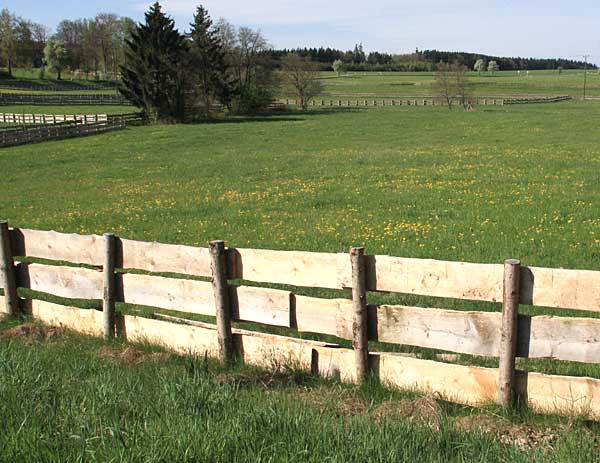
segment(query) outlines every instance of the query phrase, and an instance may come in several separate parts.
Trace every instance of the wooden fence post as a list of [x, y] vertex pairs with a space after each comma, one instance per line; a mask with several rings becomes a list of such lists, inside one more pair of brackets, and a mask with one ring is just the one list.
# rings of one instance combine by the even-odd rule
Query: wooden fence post
[[5, 306], [4, 310], [9, 315], [16, 315], [18, 312], [18, 298], [16, 288], [16, 282], [14, 264], [10, 241], [10, 235], [7, 221], [3, 220], [0, 223], [0, 273], [3, 277], [2, 282], [3, 291], [4, 291]]
[[218, 334], [219, 356], [220, 361], [224, 364], [233, 362], [234, 356], [234, 352], [233, 339], [231, 327], [231, 313], [227, 277], [227, 264], [224, 241], [217, 240], [210, 242], [210, 247], [212, 278], [212, 282], [215, 301], [217, 330]]
[[115, 334], [115, 312], [116, 280], [115, 272], [116, 262], [116, 238], [114, 234], [110, 233], [104, 233], [104, 244], [105, 256], [103, 268], [103, 322], [104, 338], [110, 340], [114, 338]]
[[369, 358], [368, 343], [367, 311], [366, 294], [366, 267], [365, 262], [364, 247], [352, 247], [350, 251], [352, 274], [353, 323], [352, 327], [353, 337], [353, 348], [355, 353], [356, 375], [358, 383], [364, 382], [368, 373], [368, 356]]
[[504, 262], [503, 297], [502, 320], [499, 363], [499, 376], [498, 399], [499, 404], [503, 406], [507, 406], [515, 399], [515, 367], [517, 343], [519, 302], [520, 280], [520, 260], [509, 259]]

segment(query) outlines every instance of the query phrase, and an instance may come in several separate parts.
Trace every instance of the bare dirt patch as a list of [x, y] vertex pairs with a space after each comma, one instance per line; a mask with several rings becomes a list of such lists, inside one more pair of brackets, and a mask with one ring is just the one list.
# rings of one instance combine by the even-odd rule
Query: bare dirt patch
[[38, 341], [47, 341], [57, 337], [64, 333], [64, 329], [60, 328], [43, 326], [30, 323], [25, 323], [0, 332], [0, 339], [20, 339], [27, 343], [32, 343]]
[[552, 450], [560, 435], [567, 431], [567, 426], [554, 426], [542, 427], [525, 424], [518, 424], [512, 423], [508, 420], [498, 416], [482, 415], [473, 415], [456, 418], [453, 425], [458, 429], [485, 433], [493, 436], [503, 443], [509, 445], [514, 445], [521, 450], [526, 451], [535, 449]]
[[97, 350], [97, 353], [100, 357], [110, 359], [127, 365], [143, 363], [144, 362], [152, 362], [159, 363], [167, 361], [172, 357], [170, 353], [156, 352], [147, 352], [137, 349], [134, 347], [129, 346], [125, 348], [119, 348], [104, 346]]

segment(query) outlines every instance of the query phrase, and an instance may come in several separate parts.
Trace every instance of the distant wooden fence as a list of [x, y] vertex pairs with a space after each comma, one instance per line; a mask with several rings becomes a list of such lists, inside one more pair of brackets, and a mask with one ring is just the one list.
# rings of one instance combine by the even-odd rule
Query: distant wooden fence
[[[518, 261], [508, 261], [503, 265], [454, 262], [364, 254], [363, 248], [354, 248], [347, 254], [224, 248], [223, 242], [211, 242], [209, 248], [127, 240], [110, 235], [81, 235], [23, 229], [9, 229], [6, 222], [0, 222], [1, 284], [5, 289], [3, 303], [7, 314], [24, 310], [44, 322], [95, 335], [120, 336], [129, 341], [149, 341], [183, 353], [218, 356], [225, 362], [236, 356], [250, 364], [268, 366], [287, 362], [325, 376], [338, 376], [344, 381], [358, 382], [370, 374], [386, 385], [432, 393], [459, 404], [478, 405], [495, 401], [505, 404], [514, 396], [537, 411], [581, 415], [600, 420], [600, 379], [543, 374], [515, 370], [515, 357], [556, 359], [566, 361], [600, 363], [600, 320], [591, 318], [518, 315], [519, 304], [600, 312], [600, 271], [522, 267]], [[502, 303], [502, 312], [470, 312], [417, 307], [366, 305], [367, 291], [389, 292]], [[438, 362], [387, 352], [369, 352], [368, 340], [500, 358], [499, 369]], [[332, 335], [353, 341], [354, 349], [342, 348], [338, 345], [231, 328], [231, 321], [244, 321], [285, 327], [298, 333], [309, 332]], [[216, 317], [216, 326], [161, 314], [161, 320], [113, 313], [116, 301]], [[302, 296], [291, 291], [230, 284], [232, 278], [262, 283], [338, 289], [352, 287], [352, 299], [330, 299]], [[102, 300], [103, 311], [81, 309], [16, 297], [17, 287], [68, 298]], [[90, 268], [32, 263], [12, 264], [23, 256], [95, 266]], [[156, 271], [211, 278], [212, 282], [157, 276]], [[129, 273], [129, 269], [143, 270], [151, 274]]]
[[37, 114], [15, 113], [0, 113], [0, 124], [19, 125], [37, 125], [54, 124], [66, 122], [90, 123], [105, 122], [108, 120], [107, 114], [87, 114], [83, 115], [63, 114]]
[[51, 122], [33, 125], [26, 125], [14, 126], [0, 129], [0, 148], [47, 141], [64, 139], [85, 136], [117, 130], [124, 128], [129, 125], [140, 124], [143, 122], [141, 115], [134, 113], [129, 114], [115, 115], [104, 115], [104, 117], [97, 117], [94, 122], [90, 118], [76, 119], [71, 121], [57, 122]]
[[[364, 99], [366, 98], [352, 99], [344, 98], [334, 99], [331, 98], [327, 99], [317, 98], [310, 100], [309, 107], [321, 106], [340, 107], [375, 107], [398, 106], [447, 106], [446, 102], [438, 97], [426, 96], [428, 97], [411, 97], [399, 99], [374, 98]], [[469, 99], [469, 103], [473, 105], [492, 105], [497, 106], [517, 104], [546, 103], [550, 103], [569, 100], [572, 97], [566, 96], [555, 96], [557, 97], [520, 98], [477, 97]], [[279, 99], [278, 101], [287, 105], [298, 105], [298, 99]]]
[[54, 94], [50, 93], [46, 94], [29, 94], [7, 93], [0, 93], [0, 105], [50, 105], [54, 106], [73, 105], [121, 105], [125, 106], [132, 104], [119, 94]]
[[4, 80], [0, 79], [0, 89], [28, 90], [31, 91], [80, 91], [115, 90], [117, 87], [116, 83], [97, 83], [94, 85], [83, 85], [75, 82], [65, 81], [60, 84], [40, 84], [28, 81], [15, 79], [10, 79]]

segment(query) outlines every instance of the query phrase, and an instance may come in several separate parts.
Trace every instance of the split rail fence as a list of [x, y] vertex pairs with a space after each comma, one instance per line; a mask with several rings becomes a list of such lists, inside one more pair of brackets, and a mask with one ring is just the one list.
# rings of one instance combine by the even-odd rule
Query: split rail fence
[[107, 122], [108, 118], [107, 114], [87, 114], [83, 115], [63, 114], [38, 114], [16, 113], [0, 113], [0, 124], [19, 125], [41, 125], [54, 124], [66, 122], [90, 123]]
[[[310, 101], [309, 106], [314, 107], [324, 106], [341, 107], [365, 107], [408, 106], [447, 106], [446, 102], [438, 97], [426, 96], [428, 97], [411, 97], [399, 99], [380, 98], [344, 99], [340, 98], [336, 99], [325, 99], [315, 98]], [[492, 97], [483, 97], [473, 98], [468, 101], [472, 105], [489, 105], [498, 106], [518, 104], [549, 103], [564, 101], [571, 99], [571, 96], [555, 96], [551, 97], [504, 98]], [[298, 105], [298, 99], [280, 99], [279, 102], [288, 105]]]
[[[543, 374], [515, 370], [515, 358], [548, 358], [575, 362], [600, 363], [600, 319], [560, 316], [534, 316], [519, 314], [519, 304], [600, 312], [600, 271], [524, 267], [516, 260], [507, 260], [503, 265], [440, 261], [365, 254], [363, 248], [352, 248], [349, 254], [225, 248], [223, 241], [213, 241], [208, 248], [128, 240], [111, 235], [78, 235], [7, 227], [7, 222], [0, 222], [1, 282], [4, 289], [3, 306], [9, 315], [23, 311], [50, 325], [63, 326], [87, 334], [155, 343], [182, 353], [217, 356], [225, 363], [238, 356], [249, 364], [267, 367], [287, 361], [320, 375], [358, 383], [370, 374], [390, 386], [437, 394], [446, 400], [474, 406], [494, 401], [507, 405], [515, 397], [537, 411], [581, 415], [600, 420], [600, 379]], [[498, 303], [501, 312], [460, 311], [431, 308], [367, 304], [368, 291], [400, 293]], [[487, 368], [413, 358], [394, 353], [369, 351], [369, 340], [499, 358], [499, 368]], [[312, 332], [352, 340], [353, 350], [339, 345], [231, 328], [234, 320], [286, 327], [295, 333]], [[160, 319], [114, 313], [116, 301], [216, 317], [216, 325], [161, 314]], [[233, 284], [239, 280], [305, 287], [352, 289], [352, 299], [307, 297], [285, 290]], [[17, 296], [17, 287], [67, 298], [102, 300], [102, 310], [85, 310]], [[23, 256], [60, 261], [53, 264], [23, 263]], [[185, 279], [184, 275], [212, 278], [211, 282]], [[157, 272], [181, 274], [181, 278], [158, 276]], [[94, 267], [90, 268], [63, 265], [64, 261]], [[130, 273], [132, 268], [149, 274]]]
[[69, 105], [120, 105], [127, 106], [132, 104], [122, 96], [118, 94], [54, 94], [50, 93], [46, 94], [29, 94], [7, 93], [0, 93], [0, 105], [50, 105], [54, 106]]
[[[129, 114], [81, 116], [72, 116], [74, 120], [69, 120], [70, 116], [66, 115], [67, 121], [59, 122], [59, 118], [64, 116], [57, 116], [56, 122], [46, 117], [46, 123], [38, 124], [26, 124], [15, 126], [0, 127], [0, 148], [56, 140], [92, 135], [122, 129], [130, 125], [135, 125], [143, 123], [143, 119], [139, 113], [127, 113]], [[41, 115], [32, 115], [34, 120]]]

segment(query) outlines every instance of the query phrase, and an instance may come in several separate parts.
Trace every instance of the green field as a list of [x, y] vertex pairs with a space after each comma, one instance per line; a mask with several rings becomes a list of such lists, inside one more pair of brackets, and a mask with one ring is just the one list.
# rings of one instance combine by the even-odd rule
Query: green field
[[[475, 108], [473, 113], [437, 107], [335, 108], [251, 118], [231, 118], [211, 124], [134, 127], [105, 135], [0, 150], [0, 168], [5, 182], [0, 200], [0, 215], [14, 226], [82, 233], [112, 232], [128, 238], [197, 245], [224, 238], [229, 246], [338, 252], [364, 244], [368, 253], [496, 263], [513, 256], [527, 265], [600, 270], [600, 149], [597, 131], [600, 103], [573, 101], [555, 104]], [[392, 415], [381, 422], [375, 412], [383, 402], [405, 400], [407, 396], [372, 384], [358, 388], [290, 373], [264, 388], [264, 374], [239, 367], [231, 374], [250, 380], [219, 381], [226, 374], [214, 365], [179, 357], [136, 363], [128, 368], [97, 354], [102, 342], [63, 334], [44, 343], [23, 338], [0, 342], [0, 417], [8, 429], [0, 437], [0, 460], [22, 460], [26, 454], [36, 461], [92, 460], [101, 461], [230, 461], [243, 458], [249, 461], [584, 461], [597, 461], [599, 431], [596, 424], [496, 410], [476, 410], [443, 404], [443, 419], [439, 427]], [[527, 453], [498, 441], [497, 436], [456, 429], [455, 420], [473, 414], [539, 430], [550, 428], [556, 437], [551, 446], [535, 445]], [[559, 361], [520, 361], [522, 369], [600, 378], [600, 367]], [[395, 302], [462, 309], [497, 310], [498, 305], [371, 294], [369, 302]], [[368, 75], [354, 94], [372, 87], [387, 93], [388, 76]], [[63, 108], [2, 107], [4, 112], [67, 112]], [[349, 396], [360, 403], [349, 414], [338, 409]], [[70, 112], [122, 112], [115, 107], [89, 108]], [[494, 366], [494, 361], [462, 357], [460, 361]], [[306, 391], [326, 401], [300, 400]], [[558, 313], [553, 311], [523, 307], [523, 312]], [[36, 400], [18, 401], [26, 389]], [[327, 291], [305, 290], [309, 294], [335, 295]], [[560, 78], [576, 80], [579, 76], [565, 72]]]
[[[560, 74], [556, 71], [531, 71], [528, 77], [523, 71], [520, 77], [515, 71], [501, 71], [493, 75], [469, 73], [472, 94], [493, 96], [512, 95], [570, 95], [574, 97], [581, 97], [583, 93], [583, 71], [564, 71]], [[402, 73], [398, 72], [380, 73], [358, 73], [351, 72], [338, 78], [332, 73], [322, 73], [324, 87], [323, 94], [329, 96], [362, 96], [389, 97], [415, 95], [430, 95], [434, 94], [432, 87], [434, 80], [434, 73]], [[587, 95], [600, 95], [600, 74], [595, 71], [588, 71], [587, 82]]]

